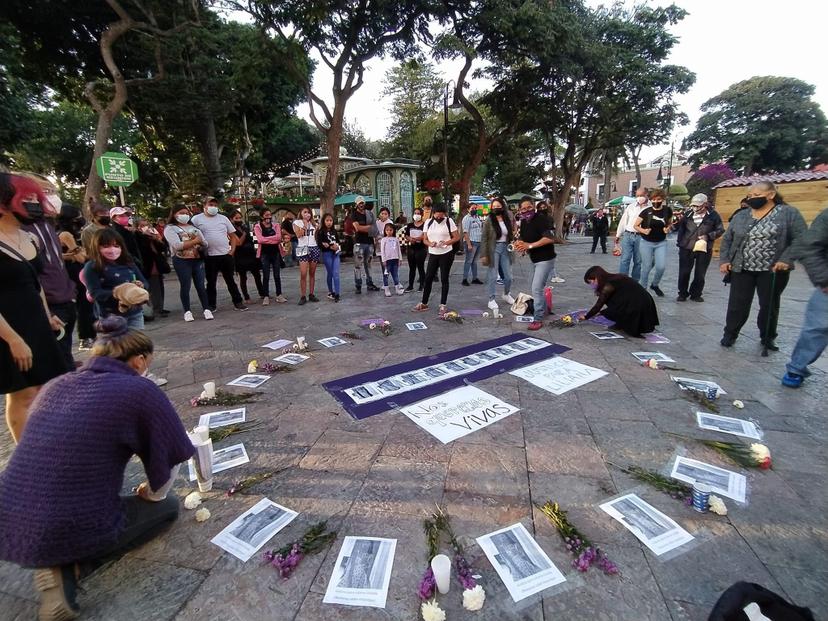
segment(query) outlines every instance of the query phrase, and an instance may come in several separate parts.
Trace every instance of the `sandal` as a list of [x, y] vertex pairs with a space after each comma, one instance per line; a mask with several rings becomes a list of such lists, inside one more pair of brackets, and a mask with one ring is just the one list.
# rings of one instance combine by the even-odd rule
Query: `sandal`
[[420, 312], [428, 310], [428, 305], [423, 303], [418, 303], [412, 310], [415, 312]]
[[439, 306], [438, 315], [440, 315], [441, 316], [446, 314], [448, 312], [447, 305], [441, 305]]

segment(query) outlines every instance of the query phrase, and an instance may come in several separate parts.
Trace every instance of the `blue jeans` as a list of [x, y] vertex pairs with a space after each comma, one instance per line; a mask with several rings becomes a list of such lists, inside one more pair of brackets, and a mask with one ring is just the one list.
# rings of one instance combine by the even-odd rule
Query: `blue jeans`
[[[635, 280], [639, 280], [641, 268], [640, 243], [640, 237], [637, 233], [624, 232], [621, 238], [621, 244], [622, 252], [619, 267], [619, 273], [626, 275], [630, 275]], [[632, 262], [632, 274], [628, 273]]]
[[399, 259], [389, 259], [385, 261], [385, 269], [383, 273], [383, 286], [389, 286], [388, 277], [390, 275], [394, 285], [399, 286]]
[[336, 295], [340, 295], [340, 270], [341, 254], [331, 251], [322, 251], [322, 258], [326, 271], [326, 277], [328, 292]]
[[489, 299], [494, 300], [496, 296], [496, 283], [498, 276], [498, 269], [502, 275], [505, 294], [509, 294], [512, 280], [510, 254], [507, 249], [508, 244], [505, 242], [496, 242], [492, 264], [489, 267], [487, 284]]
[[203, 310], [208, 308], [208, 303], [205, 282], [205, 268], [204, 261], [200, 259], [184, 259], [177, 257], [173, 257], [173, 266], [180, 283], [180, 299], [184, 312], [190, 311], [190, 292], [191, 284], [194, 284]]
[[480, 242], [470, 242], [472, 246], [472, 250], [469, 250], [466, 244], [464, 250], [465, 251], [464, 258], [463, 279], [468, 282], [470, 274], [474, 280], [478, 278], [477, 261], [479, 252]]
[[363, 280], [363, 272], [368, 285], [373, 285], [370, 269], [374, 251], [374, 247], [373, 243], [360, 243], [354, 245], [354, 280], [356, 288], [361, 288]]
[[534, 304], [534, 321], [539, 322], [543, 320], [547, 310], [546, 306], [545, 291], [546, 284], [554, 269], [555, 258], [549, 260], [533, 263], [533, 273], [531, 281], [531, 288]]
[[641, 238], [639, 247], [641, 262], [640, 284], [646, 289], [648, 285], [648, 278], [654, 264], [655, 269], [652, 281], [652, 286], [658, 286], [665, 270], [666, 264], [666, 259], [667, 241], [650, 242]]
[[128, 329], [135, 330], [143, 330], [145, 326], [144, 317], [143, 312], [139, 312], [134, 314], [126, 316], [125, 317], [127, 324]]
[[787, 372], [807, 377], [811, 374], [806, 367], [819, 358], [828, 344], [828, 294], [816, 287], [807, 305], [804, 318], [803, 327], [789, 362], [786, 366]]
[[263, 274], [263, 296], [268, 297], [270, 296], [269, 284], [271, 271], [272, 269], [275, 287], [277, 296], [282, 295], [282, 290], [280, 272], [280, 252], [273, 255], [262, 253], [261, 259]]

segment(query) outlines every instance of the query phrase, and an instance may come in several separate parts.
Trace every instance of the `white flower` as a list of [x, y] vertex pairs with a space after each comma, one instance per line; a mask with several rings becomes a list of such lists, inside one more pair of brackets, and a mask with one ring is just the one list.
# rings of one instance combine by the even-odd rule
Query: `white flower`
[[658, 363], [656, 359], [648, 359], [644, 365], [652, 369], [658, 369]]
[[386, 326], [390, 326], [390, 321], [387, 321], [387, 320], [383, 322], [383, 325]]
[[483, 315], [481, 315], [485, 318], [488, 318], [489, 317], [489, 313], [487, 312], [483, 312]]
[[714, 513], [722, 516], [727, 515], [727, 508], [723, 500], [719, 497], [714, 495], [709, 495], [709, 510]]
[[376, 329], [376, 323], [370, 323], [369, 325], [369, 329], [372, 330]]
[[197, 510], [195, 514], [195, 518], [197, 522], [203, 522], [211, 517], [210, 511], [206, 508], [202, 508]]
[[445, 621], [446, 615], [444, 611], [440, 607], [435, 600], [422, 603], [421, 610], [424, 621]]
[[252, 374], [256, 372], [258, 367], [258, 364], [256, 360], [252, 360], [248, 365], [247, 369], [247, 373]]
[[198, 491], [194, 491], [186, 496], [184, 500], [184, 505], [185, 509], [192, 510], [197, 508], [202, 503], [202, 499], [200, 494]]
[[758, 463], [770, 457], [770, 452], [767, 446], [757, 443], [753, 443], [750, 447], [751, 454]]
[[486, 595], [481, 585], [477, 584], [473, 589], [466, 589], [463, 593], [463, 606], [466, 610], [473, 611], [481, 610], [485, 601]]
[[745, 405], [744, 404], [741, 400], [734, 400], [732, 405], [738, 409], [744, 409]]

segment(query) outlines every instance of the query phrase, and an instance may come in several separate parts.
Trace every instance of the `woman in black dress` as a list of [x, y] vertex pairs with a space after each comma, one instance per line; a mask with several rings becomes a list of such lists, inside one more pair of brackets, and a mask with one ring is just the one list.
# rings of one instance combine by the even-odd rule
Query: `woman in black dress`
[[67, 371], [55, 334], [63, 325], [60, 319], [50, 314], [38, 280], [38, 272], [42, 265], [34, 236], [22, 230], [20, 224], [32, 221], [35, 214], [42, 214], [46, 199], [35, 182], [22, 177], [0, 173], [0, 394], [6, 394], [6, 420], [14, 441], [18, 442], [25, 426], [29, 407], [42, 384]]
[[584, 319], [588, 319], [600, 313], [605, 317], [615, 322], [616, 326], [631, 336], [640, 337], [644, 334], [652, 332], [659, 323], [656, 305], [649, 293], [635, 280], [625, 275], [609, 273], [599, 266], [593, 266], [587, 270], [583, 280], [594, 289], [598, 298], [597, 303], [585, 314]]

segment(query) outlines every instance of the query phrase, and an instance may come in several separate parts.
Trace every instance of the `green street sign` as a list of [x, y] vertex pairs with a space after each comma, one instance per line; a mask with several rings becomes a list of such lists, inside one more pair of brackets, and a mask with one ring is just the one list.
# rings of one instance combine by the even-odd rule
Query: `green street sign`
[[96, 160], [96, 169], [98, 174], [108, 185], [116, 187], [126, 187], [138, 180], [138, 168], [135, 162], [128, 158], [125, 154], [117, 152], [106, 152]]

